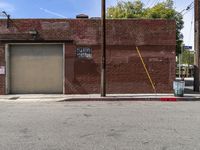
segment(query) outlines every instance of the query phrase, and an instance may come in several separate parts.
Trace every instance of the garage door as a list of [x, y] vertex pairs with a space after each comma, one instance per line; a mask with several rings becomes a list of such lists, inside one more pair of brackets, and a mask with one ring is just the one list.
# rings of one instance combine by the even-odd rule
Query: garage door
[[41, 45], [37, 44], [33, 45], [11, 45], [10, 48], [10, 56], [9, 54], [10, 60], [10, 93], [17, 94], [50, 94], [48, 93], [56, 94], [63, 93], [63, 46], [61, 45], [47, 44]]

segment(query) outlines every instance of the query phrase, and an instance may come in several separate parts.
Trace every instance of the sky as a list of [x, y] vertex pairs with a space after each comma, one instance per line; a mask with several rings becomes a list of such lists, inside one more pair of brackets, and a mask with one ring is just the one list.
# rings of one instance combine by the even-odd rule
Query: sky
[[[76, 15], [81, 13], [89, 15], [91, 17], [100, 17], [101, 11], [101, 0], [0, 0], [0, 12], [4, 11], [8, 12], [11, 16], [11, 18], [75, 18]], [[192, 10], [185, 14], [184, 17], [184, 21], [185, 23], [184, 28], [182, 32], [184, 36], [184, 41], [185, 45], [192, 46], [194, 45], [194, 20], [194, 11], [192, 8]], [[175, 6], [176, 9], [180, 12], [188, 6], [193, 0], [174, 0]], [[151, 6], [155, 3], [157, 2], [161, 2], [164, 0], [142, 0], [145, 5], [146, 3], [146, 7]], [[107, 7], [115, 5], [119, 0], [106, 0], [107, 6]]]

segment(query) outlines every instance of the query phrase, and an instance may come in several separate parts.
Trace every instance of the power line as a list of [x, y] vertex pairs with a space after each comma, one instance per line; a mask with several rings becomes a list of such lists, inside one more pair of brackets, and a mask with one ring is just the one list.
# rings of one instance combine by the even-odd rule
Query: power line
[[161, 0], [157, 0], [157, 1], [154, 5], [158, 4], [160, 1]]
[[194, 6], [190, 8], [183, 14], [183, 16], [187, 14], [189, 12], [194, 8]]
[[188, 45], [191, 41], [191, 37], [192, 29], [194, 21], [194, 14], [192, 12], [192, 17], [190, 29], [189, 34], [188, 41]]
[[156, 5], [162, 1], [160, 0], [154, 0], [149, 7], [152, 7]]
[[150, 7], [154, 6], [157, 0], [153, 0], [155, 1], [152, 1], [151, 5], [148, 7]]
[[151, 0], [148, 0], [146, 4], [147, 7], [148, 5]]
[[158, 4], [160, 0], [156, 0], [158, 1], [155, 1], [154, 5]]
[[186, 11], [189, 11], [194, 8], [194, 4], [193, 6], [194, 2], [191, 2], [186, 8], [181, 11], [180, 10], [180, 14], [181, 14]]

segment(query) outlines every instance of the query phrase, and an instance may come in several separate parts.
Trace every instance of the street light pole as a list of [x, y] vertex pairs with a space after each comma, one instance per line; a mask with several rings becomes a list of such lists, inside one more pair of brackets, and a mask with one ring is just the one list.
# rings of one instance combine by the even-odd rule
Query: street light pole
[[101, 18], [101, 35], [102, 39], [101, 44], [102, 57], [101, 60], [101, 96], [104, 97], [106, 96], [106, 4], [105, 0], [102, 0]]

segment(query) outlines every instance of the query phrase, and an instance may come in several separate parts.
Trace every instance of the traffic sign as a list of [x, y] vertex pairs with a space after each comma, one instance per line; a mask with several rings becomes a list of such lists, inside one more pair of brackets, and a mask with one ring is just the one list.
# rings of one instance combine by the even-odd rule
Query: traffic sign
[[192, 46], [184, 46], [184, 50], [185, 49], [191, 50], [192, 48]]

